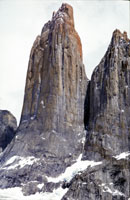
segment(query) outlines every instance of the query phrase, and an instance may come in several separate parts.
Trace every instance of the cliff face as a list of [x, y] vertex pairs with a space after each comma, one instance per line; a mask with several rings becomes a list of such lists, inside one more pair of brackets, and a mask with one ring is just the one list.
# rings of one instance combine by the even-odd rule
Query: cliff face
[[[84, 115], [84, 102], [88, 79], [86, 78], [84, 66], [82, 60], [82, 48], [80, 39], [74, 27], [73, 12], [72, 7], [67, 4], [62, 4], [61, 8], [55, 13], [53, 13], [52, 20], [45, 24], [42, 30], [41, 35], [37, 37], [33, 45], [30, 56], [26, 81], [25, 94], [22, 113], [21, 120], [15, 139], [6, 149], [1, 159], [4, 167], [11, 157], [14, 157], [13, 164], [22, 162], [19, 160], [26, 158], [33, 161], [31, 170], [29, 164], [21, 168], [19, 163], [17, 169], [7, 168], [8, 172], [2, 171], [1, 175], [6, 177], [0, 181], [0, 186], [19, 186], [27, 183], [26, 176], [29, 172], [29, 181], [35, 181], [40, 175], [40, 180], [46, 181], [45, 176], [54, 176], [58, 175], [65, 170], [66, 167], [75, 161], [83, 149], [83, 138], [85, 137], [83, 119]], [[33, 192], [38, 190], [34, 188]]]
[[130, 153], [130, 41], [124, 31], [123, 35], [118, 29], [113, 34], [111, 42], [105, 55], [98, 66], [95, 69], [88, 87], [85, 103], [85, 115], [86, 139], [84, 148], [83, 159], [88, 160], [100, 161], [103, 163], [96, 167], [91, 167], [79, 175], [75, 176], [69, 184], [69, 190], [63, 199], [66, 200], [70, 199], [81, 200], [113, 200], [117, 199], [122, 200], [128, 200], [130, 196], [130, 159], [129, 161]]

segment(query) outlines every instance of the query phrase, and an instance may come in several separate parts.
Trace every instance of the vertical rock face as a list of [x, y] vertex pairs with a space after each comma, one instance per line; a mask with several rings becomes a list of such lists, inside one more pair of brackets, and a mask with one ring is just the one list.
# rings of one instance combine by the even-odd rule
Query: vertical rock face
[[89, 90], [89, 94], [86, 98], [86, 102], [90, 101], [89, 102], [89, 106], [86, 104], [86, 112], [85, 121], [88, 132], [86, 144], [85, 148], [86, 152], [86, 156], [94, 152], [95, 159], [99, 159], [100, 156], [103, 157], [111, 155], [116, 155], [130, 150], [129, 141], [130, 143], [130, 41], [127, 37], [127, 35], [124, 31], [123, 35], [119, 30], [114, 31], [112, 39], [108, 49], [104, 57], [94, 71], [92, 77], [90, 84]]
[[102, 161], [101, 165], [94, 167], [90, 167], [80, 174], [74, 177], [69, 184], [69, 190], [63, 198], [63, 200], [116, 200], [114, 199], [123, 200], [128, 200], [130, 197], [130, 131], [130, 41], [127, 37], [126, 31], [122, 34], [118, 29], [113, 34], [111, 42], [105, 55], [98, 66], [94, 70], [91, 80], [88, 86], [85, 102], [85, 116], [84, 120], [87, 133], [86, 134], [86, 140], [84, 150], [83, 159], [86, 160]]
[[14, 138], [17, 127], [17, 123], [15, 117], [8, 111], [4, 110], [0, 110], [0, 147], [2, 152], [11, 141]]
[[84, 112], [83, 107], [87, 81], [84, 68], [82, 61], [82, 48], [79, 36], [78, 35], [74, 28], [73, 11], [72, 7], [64, 3], [57, 13], [53, 13], [52, 20], [45, 24], [42, 30], [41, 36], [37, 37], [32, 48], [30, 57], [26, 83], [24, 102], [20, 126], [20, 130], [28, 123], [28, 130], [33, 129], [37, 130], [45, 140], [46, 144], [43, 143], [45, 150], [57, 157], [58, 156], [68, 156], [70, 153], [74, 155], [77, 148], [78, 153], [80, 148], [81, 151], [81, 140], [83, 136], [83, 118]]
[[82, 126], [83, 116], [83, 111], [84, 97], [86, 86], [86, 77], [82, 60], [82, 48], [79, 36], [78, 35], [74, 28], [73, 11], [72, 7], [64, 3], [57, 13], [53, 13], [52, 20], [45, 24], [42, 31], [41, 36], [38, 36], [35, 42], [31, 51], [27, 76], [24, 103], [21, 121], [21, 124], [24, 120], [35, 119], [42, 123], [43, 131], [47, 132], [53, 130], [67, 134], [71, 134], [69, 133], [72, 132], [72, 126], [73, 124], [73, 129], [79, 127], [77, 126]]
[[[71, 145], [72, 149], [76, 138], [76, 146], [78, 140], [82, 138], [83, 126], [83, 118], [84, 110], [83, 112], [84, 99], [86, 88], [87, 81], [85, 73], [84, 66], [82, 62], [82, 48], [79, 36], [78, 35], [74, 28], [73, 11], [72, 7], [64, 3], [57, 13], [53, 13], [52, 20], [50, 21], [43, 27], [41, 35], [37, 37], [32, 48], [30, 57], [28, 70], [26, 84], [24, 103], [23, 108], [21, 120], [21, 125], [27, 121], [33, 126], [34, 122], [36, 127], [44, 132], [43, 137], [49, 138], [49, 143], [55, 137], [62, 137], [72, 143]], [[61, 153], [63, 146], [60, 141], [55, 144], [58, 152]], [[66, 155], [66, 151], [62, 153]], [[77, 136], [79, 132], [79, 138]], [[55, 146], [52, 143], [51, 146]]]
[[[3, 170], [1, 174], [4, 180], [1, 177], [0, 187], [18, 186], [23, 183], [26, 185], [23, 191], [28, 191], [29, 195], [28, 187], [26, 188], [27, 179], [26, 174], [29, 174], [28, 181], [34, 181], [38, 180], [45, 182], [45, 176], [56, 176], [65, 170], [66, 167], [75, 161], [83, 149], [84, 126], [83, 122], [84, 114], [84, 101], [88, 79], [86, 78], [84, 66], [82, 60], [82, 48], [80, 39], [74, 27], [73, 11], [72, 7], [67, 4], [62, 4], [61, 8], [55, 13], [53, 13], [52, 20], [45, 24], [42, 30], [41, 35], [37, 37], [33, 45], [30, 56], [26, 82], [25, 94], [22, 113], [21, 120], [15, 139], [8, 147], [1, 158], [3, 166], [6, 166], [6, 161], [13, 157], [13, 162], [9, 164], [16, 164], [17, 168], [13, 169], [14, 168], [7, 167], [8, 172]], [[29, 163], [23, 167], [20, 166], [21, 160], [27, 158], [27, 163], [31, 160], [31, 170]], [[33, 192], [38, 192], [35, 185]]]

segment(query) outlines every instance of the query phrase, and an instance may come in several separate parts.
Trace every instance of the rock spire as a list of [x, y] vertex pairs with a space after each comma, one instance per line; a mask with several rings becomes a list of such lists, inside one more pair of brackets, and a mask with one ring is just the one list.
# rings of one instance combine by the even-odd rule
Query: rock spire
[[[56, 176], [63, 172], [67, 166], [74, 162], [82, 151], [83, 149], [83, 139], [85, 135], [84, 130], [83, 117], [84, 119], [84, 102], [88, 80], [86, 76], [82, 58], [82, 47], [80, 39], [74, 27], [73, 10], [71, 6], [67, 4], [62, 4], [61, 8], [53, 15], [51, 21], [45, 24], [41, 32], [41, 35], [37, 37], [31, 50], [26, 81], [25, 93], [23, 107], [20, 124], [16, 134], [15, 141], [8, 146], [1, 160], [3, 164], [12, 157], [15, 159], [13, 163], [20, 163], [21, 159], [27, 158], [28, 162], [32, 158], [33, 163], [30, 170], [29, 165], [27, 165], [23, 168], [18, 164], [18, 169], [9, 170], [8, 173], [4, 171], [5, 176], [4, 181], [1, 178], [0, 185], [4, 184], [5, 187], [10, 187], [14, 178], [13, 186], [18, 186], [24, 183], [25, 185], [22, 191], [26, 190], [26, 178], [25, 174], [29, 173], [29, 181], [39, 180], [38, 177], [45, 182], [45, 176]], [[12, 177], [9, 181], [8, 176], [13, 173]], [[16, 173], [20, 177], [16, 179]], [[34, 187], [33, 193], [36, 188]], [[30, 194], [28, 190], [26, 192]]]
[[[127, 33], [125, 32], [122, 34], [119, 30], [115, 30], [112, 37], [111, 42], [105, 55], [98, 66], [94, 70], [90, 83], [89, 94], [86, 100], [88, 102], [89, 100], [89, 105], [90, 106], [86, 105], [86, 113], [87, 113], [85, 121], [87, 127], [89, 131], [89, 136], [87, 136], [87, 140], [91, 143], [90, 146], [86, 143], [86, 149], [87, 155], [91, 150], [91, 144], [93, 150], [95, 151], [95, 159], [98, 159], [98, 152], [102, 156], [116, 155], [122, 153], [120, 152], [129, 151], [129, 137], [130, 117], [129, 119], [130, 111], [129, 109], [130, 105], [130, 89], [129, 91], [130, 85], [130, 41], [127, 36]], [[93, 149], [94, 144], [95, 148]]]

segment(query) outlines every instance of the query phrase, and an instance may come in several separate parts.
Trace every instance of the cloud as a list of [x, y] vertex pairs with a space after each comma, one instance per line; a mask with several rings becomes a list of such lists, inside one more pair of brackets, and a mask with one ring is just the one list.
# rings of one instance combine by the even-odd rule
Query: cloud
[[[26, 75], [30, 51], [33, 43], [37, 35], [39, 35], [43, 26], [47, 21], [51, 19], [53, 10], [57, 11], [63, 2], [62, 0], [51, 0], [47, 1], [39, 0], [24, 0], [20, 1], [14, 0], [5, 0], [0, 2], [0, 54], [1, 58], [0, 63], [0, 95], [0, 109], [7, 109], [11, 111], [17, 118], [19, 120], [22, 107]], [[93, 70], [100, 61], [108, 47], [109, 43], [111, 39], [112, 32], [117, 28], [122, 31], [126, 30], [128, 33], [129, 17], [129, 10], [128, 1], [114, 1], [116, 0], [103, 1], [69, 0], [64, 1], [68, 3], [73, 6], [74, 10], [75, 27], [81, 38], [82, 43], [83, 47], [83, 57], [87, 75], [90, 78]]]

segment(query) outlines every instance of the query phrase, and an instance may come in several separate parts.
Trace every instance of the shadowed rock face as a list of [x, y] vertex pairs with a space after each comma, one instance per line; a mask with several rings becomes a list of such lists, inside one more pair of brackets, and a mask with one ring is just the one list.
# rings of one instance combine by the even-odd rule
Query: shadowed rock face
[[6, 146], [10, 143], [13, 138], [14, 138], [17, 127], [17, 123], [15, 117], [8, 111], [4, 110], [0, 110], [0, 147], [2, 151], [6, 148]]
[[115, 30], [113, 34], [111, 42], [107, 51], [100, 63], [95, 69], [92, 76], [89, 89], [89, 94], [86, 98], [86, 104], [88, 100], [90, 106], [86, 105], [87, 113], [85, 117], [85, 121], [88, 131], [86, 138], [85, 155], [89, 157], [89, 152], [92, 159], [92, 152], [94, 152], [95, 159], [111, 155], [116, 155], [130, 150], [129, 141], [130, 143], [130, 41], [127, 37], [126, 33], [122, 34], [119, 30]]
[[[64, 171], [66, 167], [75, 161], [83, 149], [84, 126], [83, 122], [84, 114], [84, 102], [88, 79], [86, 78], [84, 66], [82, 60], [82, 48], [80, 39], [74, 27], [73, 12], [72, 7], [67, 4], [62, 4], [61, 8], [57, 12], [53, 14], [51, 21], [44, 25], [40, 36], [37, 37], [33, 45], [30, 56], [26, 81], [25, 94], [21, 119], [19, 127], [14, 141], [8, 146], [1, 159], [4, 167], [6, 160], [13, 156], [14, 160], [13, 164], [20, 162], [20, 159], [27, 158], [30, 160], [32, 156], [36, 158], [36, 161], [31, 166], [27, 165], [22, 168], [20, 167], [13, 169], [2, 170], [1, 176], [5, 176], [4, 181], [1, 177], [0, 184], [0, 186], [5, 187], [20, 186], [22, 182], [26, 185], [29, 181], [34, 181], [40, 178], [44, 182], [46, 176], [55, 176]], [[24, 188], [23, 191], [27, 191], [29, 190]]]
[[102, 165], [90, 168], [74, 177], [69, 184], [69, 190], [63, 198], [63, 200], [128, 200], [130, 197], [130, 131], [130, 41], [127, 37], [126, 31], [122, 34], [118, 29], [113, 34], [111, 42], [105, 55], [99, 64], [95, 69], [92, 75], [91, 81], [89, 83], [85, 101], [85, 117], [84, 121], [87, 132], [83, 156], [84, 160], [102, 161]]

